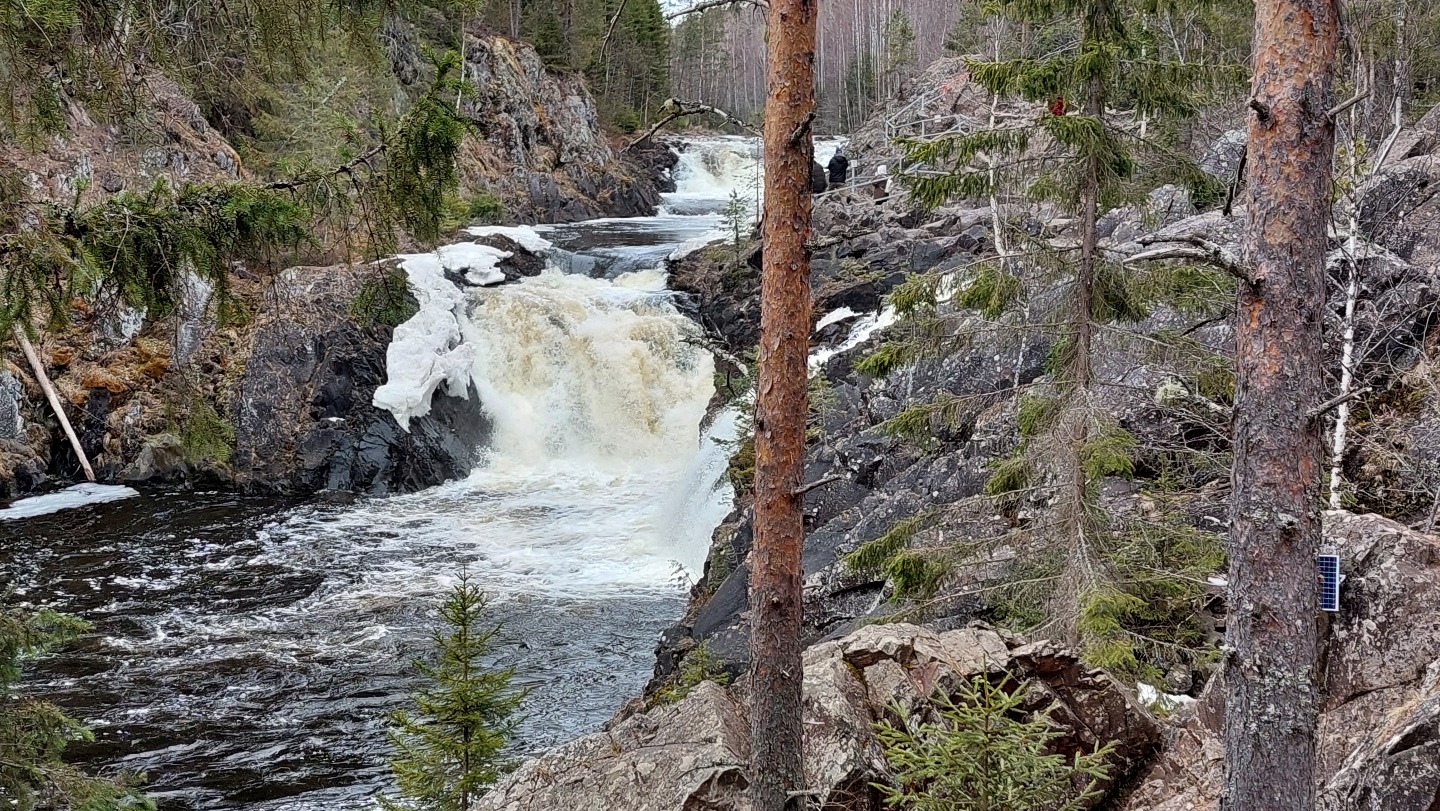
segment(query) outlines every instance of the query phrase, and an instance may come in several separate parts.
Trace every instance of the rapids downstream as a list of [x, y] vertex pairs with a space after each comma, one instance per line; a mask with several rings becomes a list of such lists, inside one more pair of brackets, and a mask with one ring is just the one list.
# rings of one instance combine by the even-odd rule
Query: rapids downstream
[[548, 273], [510, 285], [469, 288], [452, 324], [464, 340], [450, 373], [475, 381], [496, 430], [484, 464], [468, 478], [410, 495], [349, 503], [287, 502], [222, 493], [149, 491], [115, 502], [116, 491], [77, 496], [84, 506], [0, 522], [0, 583], [19, 602], [73, 612], [95, 623], [96, 634], [32, 669], [32, 684], [95, 729], [98, 741], [71, 749], [88, 767], [142, 771], [162, 809], [369, 809], [388, 782], [384, 719], [414, 688], [407, 661], [424, 650], [436, 599], [463, 567], [493, 596], [492, 617], [504, 626], [495, 656], [529, 689], [515, 750], [522, 755], [596, 729], [650, 677], [655, 636], [682, 612], [685, 587], [702, 565], [711, 533], [732, 500], [723, 476], [734, 423], [725, 414], [701, 429], [713, 385], [713, 361], [691, 338], [699, 329], [677, 312], [664, 288], [664, 257], [715, 232], [731, 192], [755, 197], [754, 141], [702, 138], [689, 144], [675, 173], [679, 188], [658, 216], [535, 228], [554, 248]]

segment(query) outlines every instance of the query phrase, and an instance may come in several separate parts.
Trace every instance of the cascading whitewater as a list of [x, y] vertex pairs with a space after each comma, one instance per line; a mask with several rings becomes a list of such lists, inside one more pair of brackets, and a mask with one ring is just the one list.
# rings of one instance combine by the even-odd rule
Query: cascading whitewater
[[[555, 272], [502, 285], [501, 252], [468, 242], [401, 259], [421, 310], [396, 332], [387, 354], [388, 378], [374, 401], [413, 429], [437, 390], [462, 395], [473, 387], [494, 423], [488, 457], [468, 478], [407, 495], [299, 505], [200, 493], [170, 493], [93, 506], [111, 493], [72, 493], [5, 526], [7, 552], [19, 561], [17, 591], [98, 620], [96, 642], [39, 663], [37, 684], [106, 731], [89, 755], [94, 766], [121, 765], [150, 773], [168, 803], [213, 811], [358, 811], [371, 808], [384, 780], [384, 711], [405, 703], [415, 684], [405, 666], [432, 628], [427, 609], [462, 569], [493, 597], [491, 620], [505, 628], [495, 654], [531, 687], [516, 751], [551, 745], [596, 728], [650, 676], [653, 639], [683, 612], [682, 576], [699, 574], [712, 534], [734, 502], [725, 476], [737, 414], [722, 411], [701, 431], [714, 380], [710, 355], [695, 341], [700, 329], [674, 309], [658, 266], [666, 253], [718, 224], [714, 206], [692, 215], [496, 230], [533, 251], [568, 250], [589, 258], [611, 249], [659, 256], [648, 268], [606, 280]], [[751, 154], [741, 138], [735, 156], [716, 155], [715, 166], [740, 166]], [[710, 189], [722, 206], [729, 189]]]
[[464, 330], [465, 342], [476, 349], [472, 376], [495, 427], [492, 457], [532, 465], [561, 460], [603, 465], [686, 461], [696, 453], [699, 425], [713, 390], [713, 362], [708, 351], [689, 339], [699, 333], [692, 322], [677, 313], [662, 289], [634, 289], [628, 285], [663, 282], [652, 273], [623, 276], [614, 283], [575, 275], [547, 274], [505, 287], [477, 291]]

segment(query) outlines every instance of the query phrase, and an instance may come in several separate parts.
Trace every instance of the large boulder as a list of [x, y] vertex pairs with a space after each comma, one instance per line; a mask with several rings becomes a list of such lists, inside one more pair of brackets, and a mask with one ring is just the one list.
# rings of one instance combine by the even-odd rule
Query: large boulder
[[[870, 625], [843, 638], [811, 647], [804, 656], [804, 737], [806, 784], [816, 806], [834, 811], [879, 811], [884, 806], [872, 783], [886, 779], [885, 757], [872, 725], [900, 710], [907, 719], [928, 719], [935, 713], [930, 697], [980, 673], [1001, 679], [1005, 673], [1027, 688], [1025, 708], [1032, 712], [1050, 709], [1060, 736], [1053, 745], [1060, 752], [1090, 752], [1111, 741], [1117, 745], [1109, 759], [1112, 781], [1120, 782], [1159, 745], [1157, 724], [1109, 676], [1083, 667], [1073, 653], [1046, 643], [1027, 645], [981, 626], [940, 633], [910, 624]], [[522, 765], [473, 806], [474, 811], [565, 811], [594, 808], [609, 811], [741, 811], [748, 782], [749, 722], [741, 688], [725, 689], [707, 680], [675, 704], [657, 706], [619, 721], [609, 730], [568, 743]]]
[[[1384, 517], [1335, 511], [1326, 513], [1326, 542], [1344, 556], [1341, 612], [1331, 616], [1319, 726], [1317, 783], [1320, 807], [1328, 811], [1431, 811], [1440, 801], [1440, 618], [1433, 608], [1440, 603], [1440, 537], [1419, 533]], [[1151, 764], [1121, 808], [1125, 811], [1205, 811], [1218, 808], [1223, 772], [1223, 702], [1218, 684], [1213, 682], [1198, 704], [1180, 714], [1167, 736], [1164, 753]]]
[[1360, 190], [1361, 226], [1368, 237], [1409, 262], [1424, 268], [1434, 268], [1440, 265], [1440, 154], [1425, 154], [1388, 165], [1375, 174]]

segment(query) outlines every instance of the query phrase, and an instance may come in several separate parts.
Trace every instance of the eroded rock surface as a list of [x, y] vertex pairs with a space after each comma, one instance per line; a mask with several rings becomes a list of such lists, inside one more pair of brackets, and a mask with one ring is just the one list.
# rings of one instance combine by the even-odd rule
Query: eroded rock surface
[[[817, 806], [833, 811], [879, 811], [883, 806], [872, 783], [886, 779], [885, 759], [872, 725], [899, 710], [907, 719], [927, 719], [935, 712], [930, 697], [980, 673], [1026, 685], [1026, 710], [1055, 709], [1052, 717], [1063, 734], [1055, 743], [1058, 752], [1092, 751], [1110, 740], [1118, 744], [1110, 760], [1113, 780], [1120, 781], [1158, 745], [1158, 726], [1108, 675], [1082, 667], [1073, 653], [1047, 643], [1028, 644], [981, 626], [938, 632], [910, 624], [870, 625], [842, 638], [811, 647], [805, 654], [804, 698], [806, 783]], [[604, 809], [608, 811], [741, 811], [747, 779], [749, 725], [742, 690], [703, 682], [677, 703], [657, 706], [617, 722], [609, 730], [568, 743], [524, 764], [473, 806], [476, 811], [568, 811], [572, 809]]]
[[411, 420], [407, 433], [390, 413], [372, 405], [374, 390], [386, 380], [386, 353], [392, 329], [350, 316], [348, 309], [375, 268], [338, 268], [288, 270], [277, 280], [269, 300], [274, 304], [260, 315], [233, 400], [236, 449], [233, 460], [235, 479], [244, 486], [304, 492], [325, 489], [379, 494], [412, 491], [468, 474], [490, 429], [472, 386], [469, 400], [436, 393], [429, 415]]
[[[1328, 811], [1431, 811], [1440, 801], [1440, 619], [1433, 608], [1440, 603], [1440, 536], [1422, 534], [1381, 516], [1332, 511], [1326, 514], [1326, 541], [1344, 556], [1341, 612], [1333, 614], [1327, 646], [1318, 753], [1319, 807]], [[1223, 769], [1223, 700], [1214, 682], [1195, 708], [1184, 711], [1168, 734], [1164, 753], [1149, 767], [1121, 808], [1125, 811], [1207, 811], [1218, 808]]]

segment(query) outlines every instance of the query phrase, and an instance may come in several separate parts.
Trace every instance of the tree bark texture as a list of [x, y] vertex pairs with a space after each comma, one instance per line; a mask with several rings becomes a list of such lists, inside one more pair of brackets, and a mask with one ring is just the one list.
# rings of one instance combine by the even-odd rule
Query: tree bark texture
[[803, 789], [801, 694], [802, 676], [801, 619], [802, 612], [801, 557], [804, 537], [801, 494], [805, 440], [808, 338], [811, 329], [808, 249], [812, 205], [810, 189], [817, 0], [773, 0], [769, 10], [768, 95], [764, 125], [765, 189], [759, 366], [756, 411], [756, 500], [754, 510], [755, 542], [751, 556], [752, 750], [751, 801], [755, 811], [778, 811], [802, 807], [795, 793]]
[[1306, 414], [1324, 400], [1320, 330], [1326, 293], [1325, 260], [1335, 126], [1328, 113], [1332, 103], [1332, 75], [1339, 40], [1335, 0], [1259, 0], [1256, 5], [1253, 86], [1248, 140], [1249, 220], [1246, 248], [1254, 282], [1240, 284], [1236, 322], [1236, 391], [1227, 632], [1225, 811], [1309, 811], [1314, 808], [1315, 731], [1318, 708], [1318, 594], [1315, 558], [1320, 546], [1320, 476], [1322, 465], [1321, 423]]

